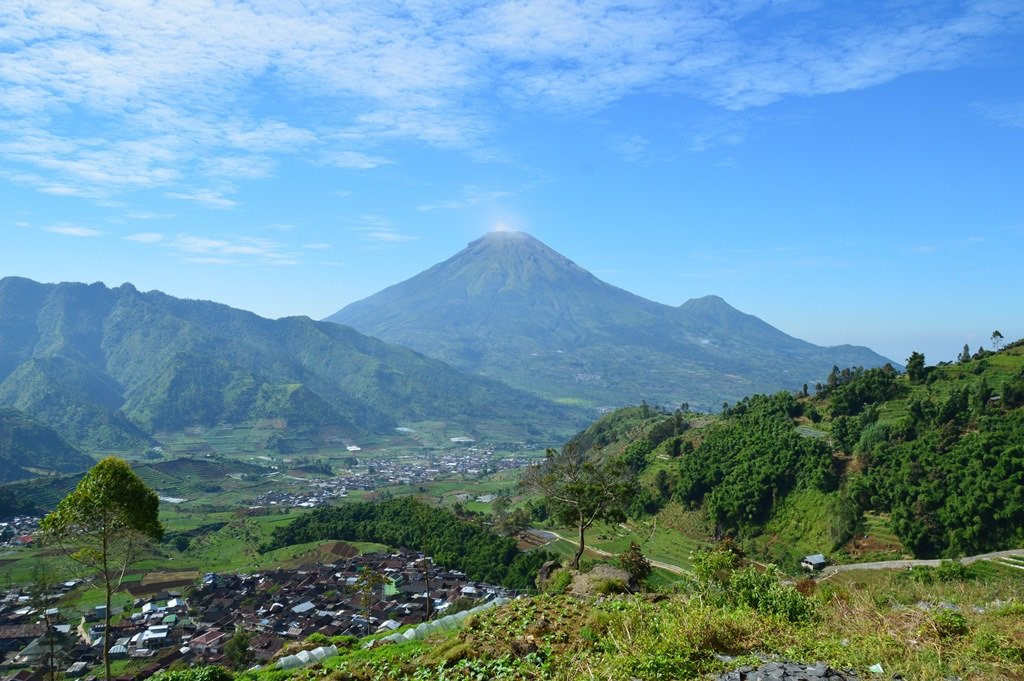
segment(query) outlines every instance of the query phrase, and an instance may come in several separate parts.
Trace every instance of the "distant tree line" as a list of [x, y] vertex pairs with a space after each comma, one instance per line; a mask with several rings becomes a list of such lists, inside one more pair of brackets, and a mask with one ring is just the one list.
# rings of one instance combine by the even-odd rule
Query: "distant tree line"
[[487, 528], [461, 520], [449, 509], [432, 507], [412, 497], [400, 497], [377, 502], [354, 502], [335, 507], [320, 508], [299, 517], [290, 524], [275, 529], [269, 542], [260, 549], [266, 551], [290, 545], [322, 540], [339, 540], [372, 542], [419, 551], [432, 556], [436, 564], [463, 572], [471, 579], [523, 590], [533, 589], [535, 575], [541, 564], [554, 556], [544, 551], [521, 552], [514, 539], [502, 536]]

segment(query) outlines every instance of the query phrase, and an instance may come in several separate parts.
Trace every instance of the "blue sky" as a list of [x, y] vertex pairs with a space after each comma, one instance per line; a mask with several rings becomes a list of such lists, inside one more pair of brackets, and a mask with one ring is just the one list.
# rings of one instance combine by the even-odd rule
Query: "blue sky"
[[798, 0], [709, 0], [702, 2], [314, 2], [212, 3], [197, 1], [154, 3], [74, 2], [6, 3], [0, 11], [0, 273], [50, 280], [101, 281], [228, 303], [269, 316], [304, 314], [319, 318], [451, 255], [470, 240], [499, 225], [528, 231], [612, 284], [671, 305], [711, 292], [793, 334], [822, 344], [863, 343], [898, 360], [921, 348], [931, 360], [951, 358], [966, 340], [976, 347], [997, 327], [1010, 339], [1024, 335], [1024, 6], [1018, 0], [845, 2]]

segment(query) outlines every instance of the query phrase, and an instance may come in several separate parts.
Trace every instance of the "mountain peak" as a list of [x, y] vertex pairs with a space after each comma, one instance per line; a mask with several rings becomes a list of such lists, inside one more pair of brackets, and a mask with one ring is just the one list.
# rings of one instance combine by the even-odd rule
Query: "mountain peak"
[[680, 309], [695, 312], [710, 313], [714, 312], [718, 313], [725, 312], [739, 312], [721, 297], [716, 295], [707, 295], [702, 297], [689, 299], [679, 306]]

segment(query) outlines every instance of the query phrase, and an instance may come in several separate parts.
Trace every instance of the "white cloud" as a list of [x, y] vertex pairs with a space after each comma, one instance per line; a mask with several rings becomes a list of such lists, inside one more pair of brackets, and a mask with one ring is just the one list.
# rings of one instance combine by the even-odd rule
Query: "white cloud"
[[300, 262], [300, 258], [285, 245], [271, 239], [247, 236], [237, 237], [232, 236], [214, 237], [190, 234], [179, 234], [165, 243], [171, 250], [191, 262], [200, 262], [210, 264], [227, 264], [237, 262], [255, 262], [274, 265], [294, 265]]
[[80, 237], [95, 237], [99, 236], [103, 233], [98, 230], [90, 228], [72, 225], [55, 225], [46, 228], [46, 231], [67, 236]]
[[415, 240], [419, 237], [400, 232], [394, 229], [390, 221], [385, 217], [377, 215], [364, 215], [356, 220], [357, 225], [347, 228], [351, 231], [358, 233], [362, 240], [384, 244], [396, 244]]
[[304, 244], [303, 248], [311, 250], [325, 250], [330, 248], [332, 246], [328, 243], [312, 243], [308, 244]]
[[133, 211], [127, 213], [124, 217], [135, 220], [148, 220], [169, 219], [174, 216], [170, 214], [159, 213], [147, 211]]
[[207, 207], [223, 209], [236, 207], [237, 203], [233, 200], [224, 197], [222, 193], [214, 190], [207, 189], [188, 192], [166, 192], [165, 196], [170, 198], [195, 202]]
[[158, 243], [164, 241], [164, 235], [159, 233], [151, 232], [143, 232], [134, 234], [123, 237], [127, 240], [139, 243], [148, 244]]
[[[1012, 35], [1024, 28], [1024, 6], [1017, 0], [965, 0], [959, 3], [907, 2], [816, 3], [769, 0], [590, 0], [506, 0], [493, 3], [406, 3], [399, 8], [385, 3], [310, 4], [291, 0], [221, 3], [208, 0], [150, 5], [98, 0], [35, 4], [29, 12], [19, 3], [0, 4], [0, 156], [17, 167], [15, 180], [49, 194], [99, 199], [133, 189], [152, 188], [214, 208], [231, 207], [233, 183], [268, 177], [284, 156], [356, 170], [369, 170], [391, 162], [382, 146], [402, 140], [499, 157], [492, 144], [507, 111], [537, 110], [586, 115], [639, 92], [683, 96], [726, 110], [741, 111], [791, 97], [846, 92], [888, 82], [910, 73], [951, 68], [973, 61], [991, 48], [990, 37]], [[991, 120], [1019, 126], [1020, 105], [982, 111]], [[731, 143], [742, 139], [742, 131], [725, 131], [692, 145]], [[219, 191], [193, 189], [212, 177], [224, 182]], [[626, 155], [641, 153], [639, 139], [622, 140]]]

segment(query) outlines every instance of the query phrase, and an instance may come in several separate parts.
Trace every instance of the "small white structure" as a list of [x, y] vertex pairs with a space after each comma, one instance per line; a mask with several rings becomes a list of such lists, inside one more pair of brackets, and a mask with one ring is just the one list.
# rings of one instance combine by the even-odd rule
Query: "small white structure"
[[800, 563], [803, 568], [810, 571], [815, 571], [823, 569], [827, 564], [827, 560], [825, 556], [821, 554], [812, 554], [814, 555], [809, 555], [802, 559]]

